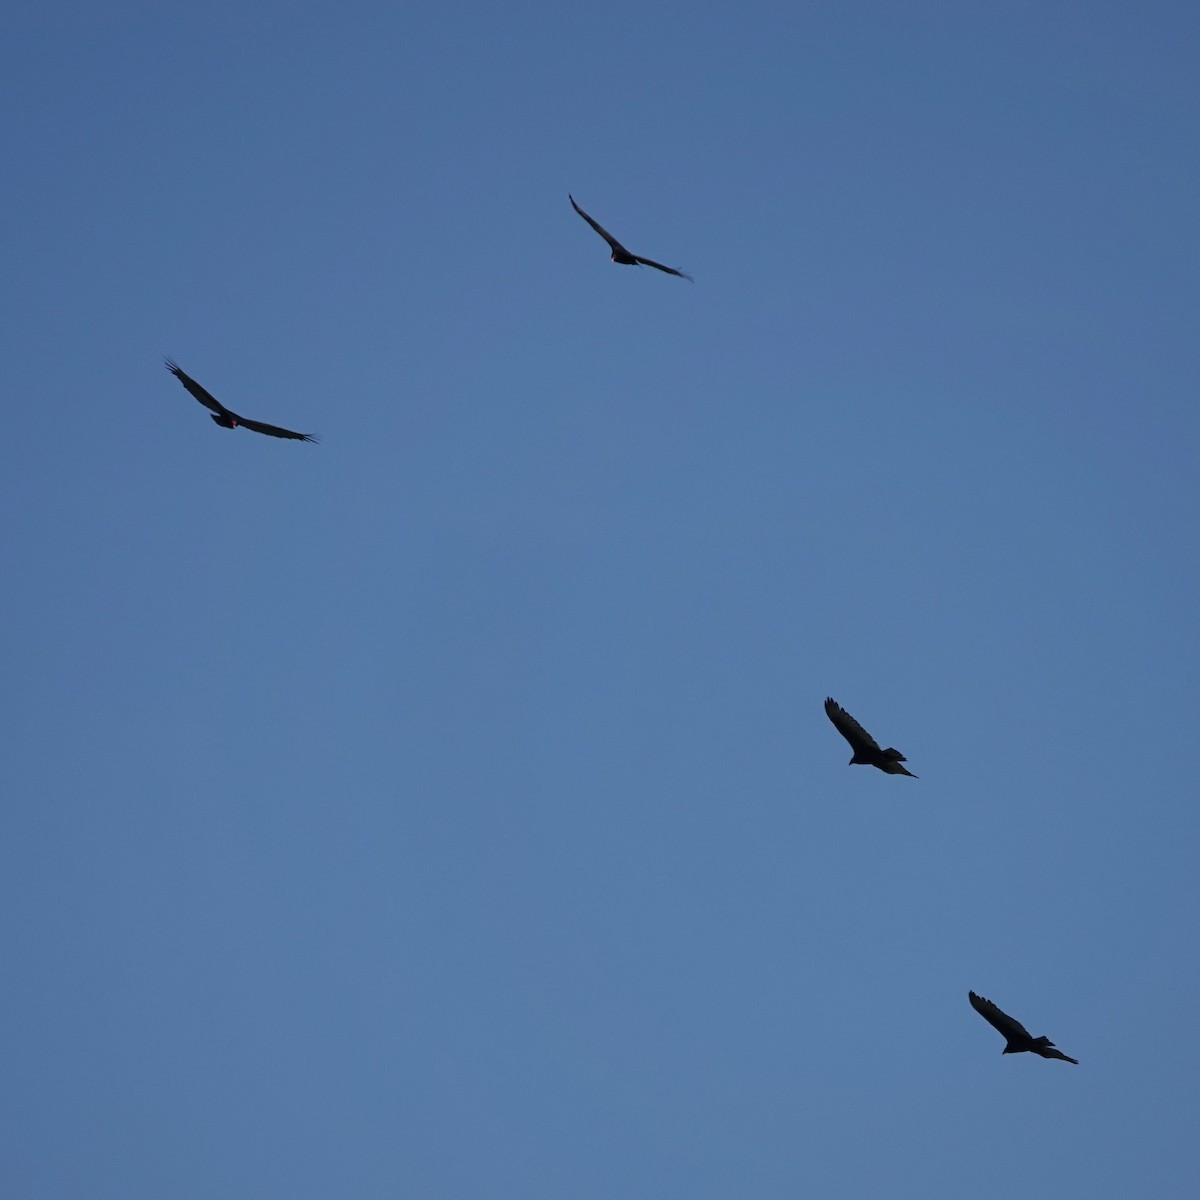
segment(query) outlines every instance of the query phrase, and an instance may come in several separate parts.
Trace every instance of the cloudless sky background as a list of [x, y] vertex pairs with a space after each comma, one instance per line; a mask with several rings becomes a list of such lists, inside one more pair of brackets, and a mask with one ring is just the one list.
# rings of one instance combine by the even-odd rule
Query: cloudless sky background
[[[5, 966], [0, 1179], [7, 1197], [583, 1199], [1191, 1197], [1197, 1185], [1196, 553], [1200, 13], [1192, 3], [418, 3], [393, 5], [66, 3], [9, 11], [0, 48], [4, 133], [5, 619], [0, 941]], [[167, 354], [236, 412], [323, 436], [318, 447], [219, 429], [161, 365]], [[857, 767], [821, 709], [828, 694], [906, 756], [919, 781]], [[1082, 1062], [1001, 1056], [1002, 1039], [967, 1006], [974, 988]], [[607, 246], [569, 209], [568, 191], [632, 250], [693, 273], [696, 283], [609, 263]]]

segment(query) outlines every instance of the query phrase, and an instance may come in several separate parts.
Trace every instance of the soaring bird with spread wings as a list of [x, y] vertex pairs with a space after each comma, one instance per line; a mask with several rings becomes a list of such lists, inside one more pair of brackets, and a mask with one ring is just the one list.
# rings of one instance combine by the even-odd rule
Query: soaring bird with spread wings
[[902, 765], [906, 760], [905, 756], [892, 747], [881, 749], [879, 745], [851, 715], [842, 708], [830, 697], [825, 702], [825, 710], [831, 722], [852, 747], [853, 755], [849, 765], [871, 765], [889, 774], [901, 774], [915, 778], [916, 776]]
[[611, 247], [611, 260], [622, 265], [646, 265], [675, 276], [694, 282], [691, 276], [683, 272], [649, 259], [633, 254], [589, 215], [578, 206], [570, 194], [569, 199], [573, 208]]
[[211, 419], [224, 428], [233, 429], [240, 426], [255, 432], [275, 437], [317, 443], [318, 438], [240, 416], [228, 409], [170, 359], [165, 359], [166, 367], [195, 399], [211, 411]]
[[1007, 1039], [1003, 1054], [1031, 1052], [1047, 1059], [1056, 1059], [1077, 1065], [1079, 1061], [1064, 1054], [1056, 1048], [1054, 1043], [1044, 1036], [1033, 1038], [1021, 1023], [1005, 1013], [989, 1000], [970, 991], [968, 996], [972, 1007]]

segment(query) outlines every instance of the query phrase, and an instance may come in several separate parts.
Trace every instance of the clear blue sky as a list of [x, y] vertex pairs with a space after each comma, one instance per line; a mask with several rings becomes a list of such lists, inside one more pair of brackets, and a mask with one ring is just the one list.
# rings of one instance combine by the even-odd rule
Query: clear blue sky
[[[1193, 3], [457, 4], [57, 4], [8, 14], [0, 47], [4, 137], [5, 596], [0, 942], [5, 963], [1, 1187], [12, 1198], [548, 1200], [1170, 1198], [1196, 1195], [1197, 786], [1189, 755], [1197, 729], [1200, 14]], [[323, 436], [317, 447], [218, 429], [161, 365], [166, 354], [238, 412]], [[821, 709], [830, 694], [908, 759], [917, 781], [857, 767]], [[979, 990], [1082, 1063], [1011, 1057], [966, 1000]], [[607, 248], [568, 207], [568, 191], [633, 250], [693, 273], [696, 284], [609, 263]]]

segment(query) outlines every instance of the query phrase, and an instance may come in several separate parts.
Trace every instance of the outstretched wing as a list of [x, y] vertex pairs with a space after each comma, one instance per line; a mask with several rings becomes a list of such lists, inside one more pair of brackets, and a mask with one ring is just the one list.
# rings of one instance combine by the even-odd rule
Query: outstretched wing
[[648, 259], [638, 256], [634, 256], [638, 263], [652, 267], [669, 274], [694, 282], [694, 279], [689, 275], [683, 272]]
[[[588, 214], [577, 205], [573, 198], [569, 193], [569, 199], [575, 211], [603, 238], [607, 241], [613, 250], [634, 257], [624, 246]], [[652, 267], [659, 265], [651, 263]], [[659, 268], [669, 271], [669, 268]]]
[[297, 432], [257, 421], [238, 417], [237, 421], [240, 426], [255, 432], [275, 437], [315, 443], [320, 440], [315, 436]]
[[164, 362], [167, 368], [182, 384], [189, 393], [198, 401], [213, 412], [227, 416], [233, 415], [204, 388], [189, 376], [170, 359], [166, 358]]
[[1079, 1065], [1079, 1061], [1063, 1053], [1055, 1048], [1051, 1048], [1038, 1051], [1042, 1057], [1049, 1059], [1056, 1059], [1077, 1065]]
[[1021, 1023], [1005, 1013], [989, 1000], [970, 991], [968, 996], [972, 1007], [1010, 1042], [1024, 1040], [1032, 1041], [1031, 1036]]
[[835, 727], [850, 744], [856, 755], [862, 752], [881, 752], [878, 744], [853, 717], [842, 708], [830, 697], [825, 702], [825, 712]]

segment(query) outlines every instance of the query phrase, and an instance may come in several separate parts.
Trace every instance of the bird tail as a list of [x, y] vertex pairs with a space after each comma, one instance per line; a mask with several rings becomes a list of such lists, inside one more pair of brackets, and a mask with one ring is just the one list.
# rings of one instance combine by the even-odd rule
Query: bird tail
[[907, 761], [905, 756], [894, 748], [890, 747], [883, 751], [884, 756], [894, 761], [902, 762]]
[[1055, 1045], [1047, 1036], [1042, 1036], [1034, 1039], [1034, 1045], [1049, 1046], [1053, 1046]]

